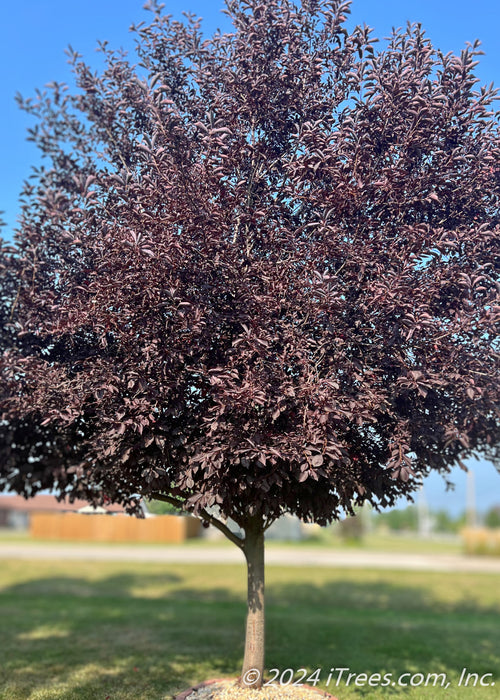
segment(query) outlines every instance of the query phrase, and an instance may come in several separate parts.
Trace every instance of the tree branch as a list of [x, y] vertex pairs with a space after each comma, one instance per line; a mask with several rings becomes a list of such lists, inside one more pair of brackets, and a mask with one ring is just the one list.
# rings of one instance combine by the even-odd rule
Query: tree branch
[[218, 529], [231, 541], [243, 550], [245, 543], [245, 538], [240, 537], [230, 529], [227, 525], [210, 514], [206, 510], [202, 510], [200, 513], [204, 519]]
[[270, 517], [266, 519], [265, 518], [264, 527], [264, 531], [268, 531], [266, 530], [275, 522], [277, 518], [275, 517]]
[[[209, 523], [218, 529], [231, 541], [241, 549], [243, 549], [245, 542], [245, 540], [232, 531], [227, 525], [203, 509], [197, 515], [203, 520]], [[169, 503], [182, 510], [187, 511], [185, 502], [174, 497], [158, 493], [153, 493], [148, 496], [153, 499]]]

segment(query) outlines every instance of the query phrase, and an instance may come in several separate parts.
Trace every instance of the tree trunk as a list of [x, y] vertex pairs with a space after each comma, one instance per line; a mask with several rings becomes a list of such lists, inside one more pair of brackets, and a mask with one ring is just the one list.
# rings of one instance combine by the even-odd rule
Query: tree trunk
[[264, 529], [261, 517], [250, 520], [245, 530], [246, 534], [244, 548], [247, 565], [248, 576], [247, 613], [245, 649], [241, 680], [242, 685], [253, 688], [261, 688], [264, 670], [264, 535]]

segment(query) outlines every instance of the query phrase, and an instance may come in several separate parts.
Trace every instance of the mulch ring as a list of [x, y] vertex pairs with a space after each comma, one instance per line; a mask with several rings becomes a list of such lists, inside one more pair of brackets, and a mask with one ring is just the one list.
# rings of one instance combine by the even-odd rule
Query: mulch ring
[[199, 684], [177, 695], [173, 700], [319, 700], [319, 695], [328, 700], [338, 700], [333, 696], [326, 692], [307, 685], [296, 686], [275, 684], [257, 690], [238, 685], [238, 679], [212, 679]]

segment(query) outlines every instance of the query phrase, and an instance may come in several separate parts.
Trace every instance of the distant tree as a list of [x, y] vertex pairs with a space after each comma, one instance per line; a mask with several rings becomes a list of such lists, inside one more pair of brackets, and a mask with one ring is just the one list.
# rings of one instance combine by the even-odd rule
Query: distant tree
[[485, 515], [484, 519], [484, 523], [487, 527], [494, 528], [500, 528], [500, 505], [498, 505], [490, 508]]
[[434, 523], [434, 528], [436, 532], [458, 534], [466, 525], [466, 514], [462, 513], [456, 516], [451, 515], [447, 510], [441, 509], [432, 513], [432, 519]]
[[148, 500], [146, 503], [148, 512], [155, 515], [181, 515], [184, 513], [179, 508], [169, 503], [163, 501], [153, 500]]
[[375, 525], [379, 527], [382, 526], [387, 528], [390, 530], [399, 532], [404, 531], [411, 531], [416, 532], [418, 529], [418, 509], [414, 506], [410, 506], [404, 509], [394, 509], [388, 512], [380, 513], [375, 516]]
[[341, 521], [339, 524], [339, 533], [341, 537], [345, 542], [358, 543], [362, 542], [364, 531], [364, 522], [361, 513], [357, 513], [353, 516], [349, 516]]
[[[444, 473], [478, 451], [495, 459], [498, 445], [498, 266], [500, 170], [499, 113], [493, 111], [494, 89], [476, 87], [477, 42], [457, 56], [436, 51], [418, 24], [394, 33], [387, 47], [375, 53], [369, 28], [345, 29], [349, 3], [336, 0], [303, 0], [298, 8], [288, 0], [226, 0], [234, 31], [205, 40], [194, 16], [179, 23], [150, 2], [153, 20], [136, 28], [138, 65], [102, 44], [107, 68], [99, 75], [71, 51], [77, 90], [55, 83], [20, 105], [39, 120], [29, 133], [46, 159], [24, 186], [21, 218], [13, 249], [2, 246], [2, 313], [0, 486], [29, 496], [48, 486], [63, 496], [120, 502], [136, 513], [139, 498], [155, 498], [185, 509], [218, 526], [245, 554], [248, 564], [248, 620], [243, 673], [256, 668], [253, 685], [260, 685], [264, 661], [264, 531], [285, 511], [322, 524], [351, 513], [354, 505], [391, 506], [399, 496], [411, 496], [431, 470]], [[245, 535], [234, 534], [222, 519], [231, 516]]]

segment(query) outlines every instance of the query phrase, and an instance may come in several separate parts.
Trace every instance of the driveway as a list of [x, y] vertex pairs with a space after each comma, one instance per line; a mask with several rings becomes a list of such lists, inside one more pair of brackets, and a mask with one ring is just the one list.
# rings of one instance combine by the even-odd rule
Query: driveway
[[[64, 543], [0, 543], [0, 559], [27, 559], [149, 562], [154, 563], [214, 563], [221, 564], [244, 563], [243, 553], [235, 547], [219, 546], [212, 544], [155, 546]], [[452, 554], [411, 554], [304, 547], [282, 547], [271, 545], [266, 550], [266, 564], [285, 566], [312, 566], [345, 568], [394, 569], [420, 571], [487, 573], [500, 575], [500, 559]]]

